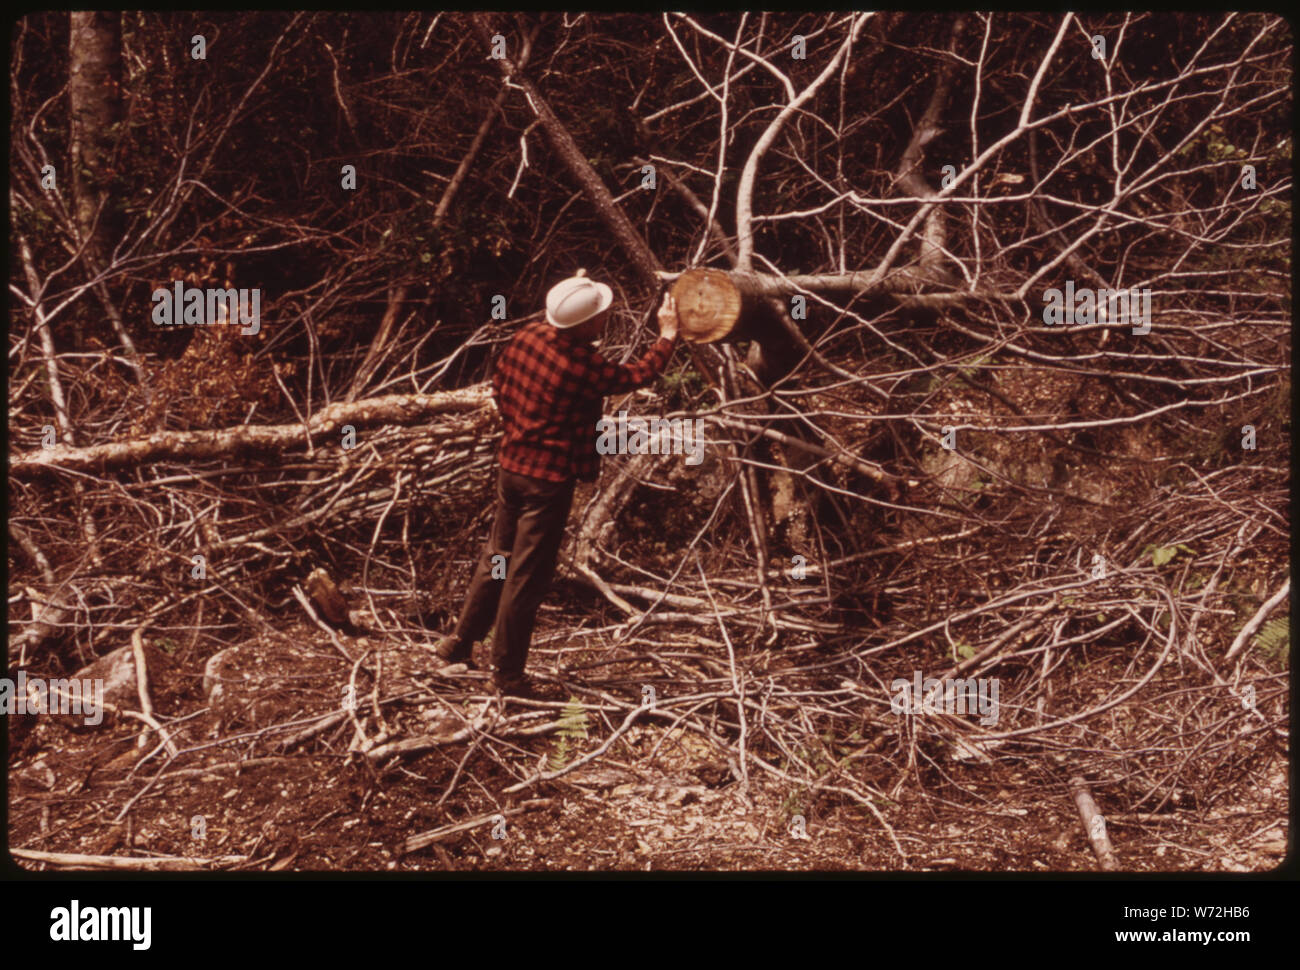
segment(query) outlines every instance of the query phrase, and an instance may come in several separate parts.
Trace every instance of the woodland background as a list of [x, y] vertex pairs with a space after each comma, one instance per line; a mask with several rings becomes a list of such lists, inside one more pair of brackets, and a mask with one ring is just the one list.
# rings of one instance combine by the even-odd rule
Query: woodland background
[[[1288, 778], [1292, 34], [1271, 14], [572, 14], [127, 12], [31, 14], [10, 33], [8, 676], [105, 676], [114, 710], [98, 729], [65, 717], [9, 718], [10, 846], [36, 868], [470, 868], [1269, 869], [1285, 852]], [[705, 420], [708, 457], [616, 456], [577, 497], [557, 587], [542, 612], [530, 665], [570, 699], [503, 710], [470, 672], [433, 676], [427, 646], [452, 623], [491, 514], [497, 420], [484, 392], [491, 357], [557, 281], [584, 267], [618, 294], [605, 351], [621, 360], [643, 352], [660, 291], [684, 269], [727, 270], [767, 321], [760, 337], [681, 347], [658, 383], [605, 409]], [[150, 293], [173, 282], [262, 289], [261, 328], [154, 326]], [[998, 678], [1000, 720], [892, 713], [890, 681], [934, 676]], [[1042, 293], [1066, 283], [1152, 290], [1151, 332], [1114, 322], [1047, 327]], [[315, 569], [330, 573], [352, 612], [346, 624], [328, 624]]]

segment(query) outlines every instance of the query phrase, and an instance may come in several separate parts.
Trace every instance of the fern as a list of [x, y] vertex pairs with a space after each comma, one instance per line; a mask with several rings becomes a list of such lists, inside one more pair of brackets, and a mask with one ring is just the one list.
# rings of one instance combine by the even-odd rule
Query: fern
[[568, 739], [561, 735], [556, 738], [553, 748], [549, 756], [547, 766], [548, 771], [555, 772], [562, 770], [568, 762]]
[[548, 760], [548, 770], [554, 772], [562, 770], [569, 762], [572, 751], [577, 747], [576, 741], [588, 739], [587, 722], [587, 714], [584, 706], [578, 698], [571, 697], [562, 712], [554, 746]]
[[1256, 636], [1256, 645], [1259, 650], [1267, 655], [1285, 659], [1289, 654], [1289, 616], [1283, 616], [1266, 622]]

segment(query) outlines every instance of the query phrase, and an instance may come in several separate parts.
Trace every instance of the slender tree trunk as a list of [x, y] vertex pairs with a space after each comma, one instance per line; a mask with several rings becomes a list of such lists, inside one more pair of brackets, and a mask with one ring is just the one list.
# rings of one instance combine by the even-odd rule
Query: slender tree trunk
[[109, 186], [113, 176], [112, 156], [121, 117], [121, 33], [119, 12], [70, 12], [70, 47], [69, 80], [71, 173], [74, 209], [78, 227], [99, 265], [103, 265], [111, 248], [115, 220], [110, 213]]
[[[505, 77], [523, 90], [554, 149], [629, 258], [645, 285], [657, 289], [660, 284], [657, 273], [663, 268], [648, 245], [618, 206], [607, 188], [588, 162], [584, 153], [542, 95], [508, 57], [496, 61]], [[474, 24], [486, 47], [491, 47], [492, 30], [485, 14], [472, 14]]]

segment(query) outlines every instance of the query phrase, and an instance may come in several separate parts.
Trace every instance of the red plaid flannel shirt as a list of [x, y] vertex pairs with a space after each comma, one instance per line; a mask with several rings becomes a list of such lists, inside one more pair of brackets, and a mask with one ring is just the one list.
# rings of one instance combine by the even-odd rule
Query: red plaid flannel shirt
[[671, 356], [676, 341], [660, 338], [640, 360], [624, 365], [608, 361], [592, 347], [541, 319], [525, 324], [498, 357], [492, 378], [492, 393], [506, 429], [499, 450], [500, 467], [514, 473], [555, 482], [575, 477], [584, 481], [594, 480], [598, 474], [597, 433], [605, 395], [626, 392], [647, 384], [662, 371]]

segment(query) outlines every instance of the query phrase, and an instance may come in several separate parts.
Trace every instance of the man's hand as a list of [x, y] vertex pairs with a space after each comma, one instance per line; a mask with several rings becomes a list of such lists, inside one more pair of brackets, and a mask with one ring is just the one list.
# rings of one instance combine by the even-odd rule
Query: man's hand
[[665, 293], [663, 301], [658, 310], [658, 319], [660, 330], [660, 337], [672, 340], [676, 338], [679, 325], [676, 302], [670, 293]]

